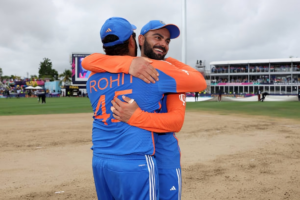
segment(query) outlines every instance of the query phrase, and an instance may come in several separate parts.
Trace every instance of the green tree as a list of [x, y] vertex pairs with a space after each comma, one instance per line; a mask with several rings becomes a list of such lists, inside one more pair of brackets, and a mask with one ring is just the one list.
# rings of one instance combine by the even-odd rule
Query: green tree
[[51, 78], [51, 80], [56, 80], [58, 77], [58, 72], [54, 69], [52, 69], [52, 63], [50, 59], [48, 58], [44, 58], [42, 62], [40, 62], [39, 74], [39, 78]]
[[58, 77], [58, 72], [54, 69], [52, 69], [52, 78], [53, 80], [57, 80], [59, 76]]
[[7, 76], [2, 76], [2, 80], [6, 80], [10, 79], [10, 76], [5, 75]]
[[0, 69], [0, 80], [2, 80], [2, 78], [1, 78], [3, 74], [3, 71], [1, 67]]
[[62, 82], [66, 83], [70, 83], [71, 81], [72, 74], [71, 70], [66, 69], [63, 73], [59, 75], [59, 78], [61, 78], [60, 83], [61, 85]]

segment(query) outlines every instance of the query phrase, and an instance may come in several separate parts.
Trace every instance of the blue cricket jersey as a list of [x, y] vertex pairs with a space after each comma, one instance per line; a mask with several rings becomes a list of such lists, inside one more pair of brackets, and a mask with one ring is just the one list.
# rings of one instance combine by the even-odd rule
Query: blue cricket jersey
[[[167, 132], [169, 133], [157, 134], [156, 143], [155, 142], [156, 147], [156, 151], [155, 156], [157, 162], [158, 168], [172, 169], [176, 168], [180, 168], [180, 148], [178, 142], [178, 141], [174, 132]], [[166, 94], [162, 100], [161, 103], [162, 107], [161, 108], [160, 113], [166, 113], [168, 112], [167, 105], [167, 101], [168, 95]]]
[[176, 82], [174, 78], [159, 70], [160, 75], [160, 80], [154, 84], [148, 84], [139, 79], [123, 73], [114, 74], [108, 73], [97, 73], [92, 75], [87, 82], [87, 91], [94, 113], [93, 119], [94, 118], [92, 134], [93, 150], [95, 154], [126, 155], [130, 154], [145, 155], [153, 155], [155, 152], [155, 140], [156, 136], [151, 132], [140, 128], [128, 125], [127, 123], [116, 121], [113, 117], [112, 111], [110, 109], [112, 105], [111, 101], [116, 97], [120, 99], [123, 94], [135, 100], [142, 110], [149, 112], [153, 112], [160, 108], [159, 102], [162, 98], [164, 93], [171, 92], [176, 93]]

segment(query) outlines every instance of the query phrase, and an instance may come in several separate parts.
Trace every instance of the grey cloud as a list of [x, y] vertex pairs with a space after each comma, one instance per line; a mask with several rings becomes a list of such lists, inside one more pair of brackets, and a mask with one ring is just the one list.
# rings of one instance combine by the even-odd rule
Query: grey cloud
[[[52, 60], [54, 68], [61, 72], [65, 69], [70, 68], [69, 61], [69, 55], [73, 52], [84, 52], [88, 53], [103, 52], [99, 34], [100, 28], [106, 19], [112, 16], [122, 16], [138, 27], [136, 31], [139, 35], [142, 25], [153, 19], [160, 19], [167, 23], [177, 24], [181, 29], [181, 1], [167, 0], [138, 1], [132, 0], [114, 0], [106, 1], [92, 0], [88, 1], [80, 0], [54, 0], [50, 1], [30, 0], [26, 1], [14, 0], [0, 0], [0, 24], [1, 28], [0, 37], [0, 63], [5, 75], [13, 74], [25, 76], [27, 71], [31, 74], [37, 74], [39, 64], [45, 56]], [[300, 2], [296, 0], [253, 0], [249, 1], [231, 0], [187, 0], [187, 59], [189, 65], [194, 66], [198, 59], [206, 60], [207, 64], [211, 61], [270, 58], [281, 58], [291, 56], [300, 56], [299, 37], [300, 26], [298, 22], [300, 17], [298, 10]], [[181, 37], [172, 41], [168, 55], [181, 60]]]

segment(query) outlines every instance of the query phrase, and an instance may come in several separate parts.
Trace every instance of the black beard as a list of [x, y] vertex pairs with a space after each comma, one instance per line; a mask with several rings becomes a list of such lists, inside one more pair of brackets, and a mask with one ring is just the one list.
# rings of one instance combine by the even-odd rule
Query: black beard
[[[155, 53], [154, 52], [149, 43], [147, 41], [145, 36], [144, 49], [144, 55], [151, 59], [160, 60], [164, 60], [165, 55], [159, 55]], [[165, 51], [165, 48], [160, 46], [155, 46], [152, 48], [159, 48]]]

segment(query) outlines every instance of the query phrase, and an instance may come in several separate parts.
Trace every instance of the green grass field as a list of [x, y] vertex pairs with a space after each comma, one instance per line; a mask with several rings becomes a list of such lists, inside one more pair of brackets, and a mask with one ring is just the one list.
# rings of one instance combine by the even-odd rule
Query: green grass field
[[194, 103], [187, 103], [187, 110], [200, 111], [210, 111], [217, 112], [221, 114], [232, 114], [232, 113], [236, 114], [257, 115], [273, 117], [280, 117], [285, 118], [300, 119], [300, 102], [198, 102]]
[[74, 113], [92, 113], [92, 108], [88, 98], [65, 97], [63, 98], [46, 98], [46, 104], [39, 104], [37, 98], [22, 98], [18, 99], [14, 98], [8, 99], [0, 99], [0, 115], [28, 115], [51, 114]]
[[[210, 111], [221, 114], [240, 114], [257, 115], [275, 117], [289, 118], [296, 119], [300, 119], [300, 102], [232, 102], [199, 102], [195, 103], [187, 103], [187, 111], [203, 111], [208, 112]], [[92, 109], [88, 98], [79, 98], [73, 97], [69, 98], [66, 97], [62, 98], [46, 98], [47, 104], [39, 104], [36, 98], [4, 99], [0, 99], [0, 116], [9, 115], [28, 115], [51, 114], [74, 113], [92, 113]]]

